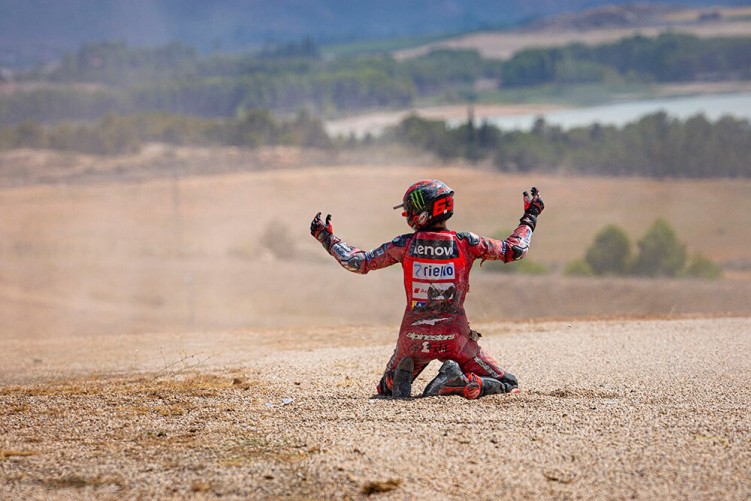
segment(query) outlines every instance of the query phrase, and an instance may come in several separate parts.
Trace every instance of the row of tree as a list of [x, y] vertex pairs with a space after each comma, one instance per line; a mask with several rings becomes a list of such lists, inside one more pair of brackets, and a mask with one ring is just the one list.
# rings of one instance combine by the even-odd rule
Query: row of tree
[[20, 78], [45, 85], [36, 85], [27, 90], [0, 96], [0, 125], [17, 123], [29, 119], [46, 122], [65, 120], [94, 120], [109, 112], [123, 113], [160, 112], [208, 117], [232, 117], [253, 109], [267, 109], [277, 113], [288, 113], [304, 107], [319, 113], [381, 107], [402, 107], [410, 105], [416, 97], [435, 94], [462, 87], [469, 87], [479, 78], [499, 76], [500, 62], [485, 60], [475, 51], [435, 51], [421, 57], [399, 62], [389, 56], [366, 56], [329, 60], [318, 57], [316, 50], [279, 50], [250, 55], [200, 57], [184, 46], [174, 45], [160, 49], [130, 49], [120, 42], [84, 46], [77, 54], [67, 56], [59, 68], [51, 72], [36, 72]]
[[349, 57], [330, 60], [322, 58], [313, 42], [308, 39], [299, 44], [288, 44], [255, 54], [199, 56], [194, 50], [178, 43], [158, 48], [128, 48], [123, 42], [109, 42], [85, 45], [75, 54], [67, 54], [58, 67], [47, 73], [33, 72], [27, 76], [32, 79], [63, 83], [105, 84], [112, 87], [124, 88], [168, 81], [177, 82], [231, 79], [243, 79], [263, 75], [275, 81], [277, 77], [283, 82], [292, 79], [302, 88], [316, 88], [315, 81], [326, 76], [346, 80], [353, 77], [367, 82], [369, 73], [407, 83], [419, 94], [430, 93], [447, 85], [459, 83], [471, 84], [478, 78], [500, 75], [501, 61], [483, 59], [476, 50], [436, 50], [419, 57], [398, 61], [388, 55]]
[[644, 117], [623, 127], [595, 125], [567, 130], [548, 124], [542, 119], [538, 119], [531, 131], [505, 131], [486, 122], [477, 126], [471, 118], [461, 127], [450, 127], [445, 121], [431, 120], [412, 115], [387, 132], [382, 140], [386, 142], [400, 142], [432, 152], [445, 160], [463, 158], [472, 162], [490, 159], [497, 168], [506, 171], [567, 171], [590, 174], [701, 178], [718, 177], [751, 177], [751, 122], [726, 116], [713, 123], [701, 114], [684, 120], [669, 117], [665, 112], [658, 112]]
[[375, 142], [382, 147], [398, 144], [429, 151], [443, 160], [464, 159], [473, 162], [490, 160], [499, 170], [525, 172], [530, 171], [567, 172], [601, 175], [634, 175], [663, 178], [751, 177], [751, 122], [728, 117], [712, 122], [700, 115], [684, 120], [672, 119], [662, 112], [646, 116], [621, 128], [595, 125], [565, 131], [539, 119], [530, 131], [504, 131], [486, 122], [477, 127], [471, 119], [460, 127], [449, 127], [445, 122], [410, 116], [378, 138], [340, 140], [329, 136], [321, 120], [304, 110], [287, 120], [277, 118], [267, 110], [252, 110], [234, 118], [202, 118], [160, 113], [129, 115], [108, 114], [93, 124], [62, 123], [54, 126], [45, 126], [39, 122], [28, 120], [18, 125], [0, 127], [0, 150], [19, 148], [48, 148], [106, 155], [136, 151], [144, 142], [159, 142], [181, 145], [228, 145], [250, 147], [277, 145], [323, 148], [342, 146], [359, 147]]
[[254, 109], [266, 109], [279, 113], [290, 113], [302, 107], [320, 112], [324, 110], [343, 110], [385, 106], [398, 107], [410, 105], [416, 95], [414, 86], [406, 80], [392, 77], [379, 69], [343, 70], [336, 72], [317, 72], [302, 78], [292, 75], [272, 75], [260, 73], [237, 77], [171, 80], [134, 85], [126, 88], [98, 87], [83, 87], [79, 85], [59, 85], [47, 86], [0, 96], [0, 125], [16, 124], [29, 119], [44, 122], [97, 120], [107, 113], [112, 112], [121, 114], [157, 111], [166, 113], [204, 117], [233, 117]]
[[627, 79], [642, 81], [680, 81], [702, 79], [751, 79], [751, 38], [699, 38], [687, 35], [665, 34], [655, 38], [633, 37], [614, 43], [592, 47], [576, 44], [561, 48], [524, 50], [506, 61], [482, 58], [475, 50], [437, 50], [419, 57], [399, 61], [388, 55], [371, 55], [330, 59], [322, 57], [314, 43], [309, 40], [253, 54], [201, 56], [191, 48], [178, 44], [155, 48], [131, 48], [119, 41], [85, 45], [76, 53], [65, 56], [59, 66], [51, 70], [39, 69], [17, 77], [35, 83], [27, 89], [0, 96], [0, 125], [16, 124], [28, 119], [46, 122], [66, 120], [97, 120], [107, 112], [126, 113], [160, 112], [208, 117], [233, 117], [252, 109], [264, 109], [288, 113], [304, 107], [319, 113], [357, 110], [376, 107], [403, 107], [412, 104], [416, 98], [443, 94], [474, 93], [473, 86], [480, 79], [495, 80], [505, 87]]
[[158, 142], [181, 145], [226, 145], [248, 147], [267, 145], [283, 145], [320, 148], [331, 148], [332, 142], [319, 119], [304, 111], [299, 112], [294, 118], [283, 120], [273, 117], [271, 112], [256, 110], [244, 114], [236, 119], [205, 119], [157, 113], [132, 115], [118, 115], [110, 113], [94, 124], [63, 123], [56, 126], [47, 127], [36, 121], [26, 121], [18, 125], [0, 128], [0, 150], [19, 148], [45, 148], [103, 155], [117, 155], [138, 151], [145, 142]]
[[636, 36], [608, 44], [589, 46], [578, 43], [559, 48], [545, 48], [522, 50], [502, 65], [503, 84], [507, 86], [525, 86], [552, 83], [572, 83], [599, 82], [618, 77], [641, 81], [673, 82], [703, 79], [751, 79], [751, 38], [719, 38], [701, 39], [694, 36], [672, 33], [666, 33], [654, 38]]

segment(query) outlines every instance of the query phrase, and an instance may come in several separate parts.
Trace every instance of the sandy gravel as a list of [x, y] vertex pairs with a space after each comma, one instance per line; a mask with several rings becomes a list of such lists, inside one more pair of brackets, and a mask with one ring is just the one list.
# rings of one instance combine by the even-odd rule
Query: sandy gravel
[[[24, 370], [25, 384], [8, 384], [12, 374], [3, 373], [0, 389], [0, 499], [272, 499], [282, 497], [318, 499], [497, 499], [749, 499], [751, 495], [751, 357], [751, 318], [741, 318], [478, 324], [486, 348], [519, 377], [523, 391], [519, 396], [494, 396], [472, 402], [455, 397], [401, 400], [373, 398], [373, 388], [391, 350], [392, 328], [351, 328], [278, 333], [299, 338], [298, 348], [275, 352], [271, 342], [250, 346], [262, 333], [225, 332], [154, 336], [134, 367], [132, 345], [117, 336], [90, 346], [81, 343], [58, 347], [60, 358], [74, 353], [93, 364], [62, 367], [49, 360], [32, 360]], [[438, 367], [432, 364], [412, 388], [417, 394]], [[213, 344], [211, 357], [201, 350]]]

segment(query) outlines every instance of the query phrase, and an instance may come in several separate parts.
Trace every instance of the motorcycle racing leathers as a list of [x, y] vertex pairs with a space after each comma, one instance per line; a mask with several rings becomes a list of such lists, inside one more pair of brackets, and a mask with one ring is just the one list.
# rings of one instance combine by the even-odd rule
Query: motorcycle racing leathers
[[475, 260], [500, 260], [506, 262], [522, 259], [527, 253], [534, 225], [520, 224], [512, 234], [504, 240], [499, 240], [437, 228], [401, 235], [371, 251], [363, 251], [346, 243], [329, 231], [323, 232], [317, 237], [326, 250], [347, 270], [360, 274], [401, 263], [407, 303], [394, 353], [388, 363], [383, 377], [377, 388], [379, 394], [391, 395], [394, 374], [400, 359], [411, 356], [414, 360], [413, 381], [432, 360], [455, 360], [463, 373], [492, 378], [505, 382], [507, 391], [517, 386], [516, 378], [503, 370], [496, 361], [477, 344], [479, 334], [470, 329], [463, 304], [469, 289], [469, 274]]

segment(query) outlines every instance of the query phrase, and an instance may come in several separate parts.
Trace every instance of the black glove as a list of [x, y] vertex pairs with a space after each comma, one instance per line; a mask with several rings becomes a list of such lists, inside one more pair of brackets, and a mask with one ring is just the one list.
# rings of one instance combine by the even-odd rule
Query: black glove
[[332, 217], [329, 213], [326, 218], [325, 223], [321, 220], [321, 212], [319, 212], [314, 218], [311, 223], [310, 231], [312, 236], [322, 243], [329, 236], [333, 234], [333, 228], [331, 222]]
[[531, 187], [531, 196], [527, 191], [523, 192], [524, 210], [525, 210], [524, 214], [520, 220], [520, 223], [529, 226], [534, 231], [536, 224], [537, 218], [544, 208], [544, 203], [536, 187]]

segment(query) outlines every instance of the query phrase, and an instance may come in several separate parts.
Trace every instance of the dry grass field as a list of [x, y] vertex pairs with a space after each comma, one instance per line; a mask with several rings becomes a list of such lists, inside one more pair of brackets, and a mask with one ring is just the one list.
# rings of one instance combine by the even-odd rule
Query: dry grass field
[[[747, 181], [665, 181], [505, 174], [460, 166], [349, 164], [292, 151], [151, 149], [139, 156], [112, 160], [19, 152], [0, 155], [0, 443], [0, 499], [359, 499], [488, 499], [502, 495], [520, 499], [747, 499], [751, 494], [750, 399], [751, 287], [747, 269], [751, 258], [751, 183]], [[426, 177], [440, 177], [456, 190], [457, 213], [451, 226], [488, 235], [511, 230], [521, 213], [521, 191], [536, 184], [547, 202], [528, 258], [547, 265], [552, 272], [543, 276], [506, 275], [477, 268], [466, 307], [488, 350], [521, 379], [523, 392], [512, 398], [496, 396], [473, 402], [453, 398], [398, 401], [370, 397], [391, 350], [404, 301], [399, 268], [389, 269], [363, 277], [342, 271], [308, 234], [309, 219], [318, 211], [332, 212], [335, 230], [351, 243], [369, 249], [408, 229], [393, 207], [411, 181]], [[658, 216], [669, 220], [691, 251], [700, 251], [729, 268], [723, 281], [567, 278], [560, 273], [566, 262], [581, 257], [596, 231], [615, 222], [636, 240]], [[417, 394], [437, 368], [432, 365], [414, 386]], [[265, 245], [269, 235], [289, 246]]]
[[[308, 234], [309, 219], [318, 211], [333, 213], [335, 230], [352, 244], [370, 249], [409, 229], [392, 206], [398, 203], [405, 188], [416, 179], [439, 176], [457, 191], [457, 211], [451, 226], [485, 235], [511, 232], [521, 213], [521, 191], [536, 184], [549, 204], [534, 238], [529, 259], [547, 265], [554, 273], [540, 277], [508, 276], [477, 270], [470, 307], [480, 318], [595, 316], [646, 314], [737, 313], [747, 312], [751, 200], [750, 181], [668, 181], [511, 175], [468, 168], [365, 165], [253, 171], [256, 159], [251, 153], [214, 151], [212, 167], [223, 174], [177, 178], [169, 176], [131, 182], [98, 182], [31, 186], [0, 190], [0, 332], [16, 335], [55, 336], [60, 332], [97, 334], [165, 330], [288, 326], [326, 323], [398, 322], [403, 295], [396, 268], [361, 277], [342, 271]], [[719, 282], [638, 280], [570, 280], [559, 276], [566, 263], [582, 257], [597, 231], [612, 223], [622, 226], [636, 242], [658, 216], [671, 223], [691, 252], [701, 252], [728, 267], [728, 280]], [[488, 298], [505, 288], [524, 288], [533, 283], [546, 298], [533, 308], [511, 292], [501, 306]], [[287, 244], [290, 256], [279, 255], [279, 246], [265, 244], [269, 237]], [[130, 163], [123, 160], [110, 169], [128, 172]], [[194, 157], [212, 158], [211, 150]], [[372, 306], [374, 296], [382, 306]]]

